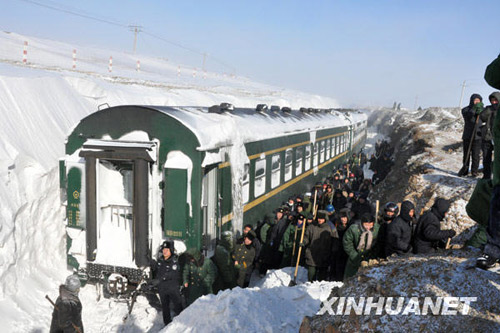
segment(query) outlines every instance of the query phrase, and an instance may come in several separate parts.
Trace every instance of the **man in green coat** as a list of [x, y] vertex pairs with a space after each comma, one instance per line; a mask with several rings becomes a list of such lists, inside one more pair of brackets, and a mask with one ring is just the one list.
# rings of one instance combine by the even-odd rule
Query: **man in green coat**
[[206, 260], [200, 251], [196, 249], [191, 249], [187, 251], [188, 261], [184, 267], [183, 272], [183, 285], [187, 290], [187, 298], [186, 302], [188, 306], [201, 296], [213, 293], [213, 284], [217, 274], [217, 270], [214, 264], [210, 259]]
[[214, 286], [214, 292], [217, 293], [221, 290], [233, 288], [236, 286], [236, 272], [234, 266], [234, 262], [232, 258], [232, 254], [234, 247], [232, 232], [230, 231], [226, 231], [222, 233], [222, 238], [219, 240], [215, 250], [214, 261], [216, 266], [218, 270], [218, 274]]
[[[285, 267], [295, 266], [296, 264], [298, 249], [299, 247], [302, 228], [305, 222], [306, 218], [303, 214], [299, 214], [295, 223], [291, 223], [287, 228], [280, 244], [279, 251], [283, 252], [283, 256], [280, 267], [282, 268]], [[303, 262], [303, 259], [300, 261]]]
[[344, 280], [356, 274], [362, 261], [377, 257], [377, 238], [379, 230], [379, 224], [375, 224], [373, 216], [368, 213], [364, 213], [361, 217], [361, 221], [355, 223], [348, 228], [344, 235], [343, 241], [344, 250], [348, 257], [344, 275]]
[[308, 268], [308, 280], [311, 281], [317, 280], [321, 281], [326, 279], [330, 262], [331, 251], [333, 238], [339, 238], [335, 228], [332, 229], [330, 225], [326, 223], [327, 215], [324, 211], [318, 212], [317, 221], [307, 226], [305, 232], [303, 243], [301, 245], [305, 247], [305, 261]]
[[243, 242], [237, 245], [235, 249], [233, 257], [235, 269], [237, 270], [237, 285], [242, 288], [244, 288], [248, 286], [253, 268], [253, 264], [256, 254], [256, 250], [252, 243], [256, 239], [256, 235], [254, 231], [250, 230], [244, 235]]
[[[488, 269], [494, 267], [500, 260], [500, 146], [500, 107], [497, 111], [492, 128], [494, 149], [493, 174], [492, 183], [493, 187], [489, 211], [487, 243], [483, 255], [477, 259], [476, 266], [483, 269]], [[485, 79], [493, 88], [500, 89], [500, 55], [487, 68], [485, 74]]]

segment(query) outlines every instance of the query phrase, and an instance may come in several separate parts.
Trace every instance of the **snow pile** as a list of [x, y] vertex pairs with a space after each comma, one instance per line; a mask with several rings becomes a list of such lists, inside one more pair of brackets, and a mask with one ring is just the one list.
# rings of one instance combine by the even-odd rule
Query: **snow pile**
[[[282, 269], [276, 270], [269, 270], [266, 276], [256, 283], [254, 287], [262, 288], [266, 289], [271, 288], [283, 286], [288, 286], [293, 279], [295, 268], [293, 267], [287, 267]], [[307, 274], [307, 270], [304, 268], [299, 266], [297, 274], [296, 283], [305, 283], [308, 279]]]
[[396, 258], [377, 266], [359, 271], [355, 278], [348, 280], [335, 296], [354, 297], [357, 302], [360, 296], [367, 297], [396, 297], [391, 309], [396, 309], [396, 302], [398, 297], [406, 297], [403, 309], [407, 306], [410, 297], [418, 297], [420, 303], [417, 311], [422, 311], [422, 305], [424, 297], [429, 297], [435, 302], [438, 297], [470, 297], [475, 299], [470, 305], [470, 309], [466, 315], [460, 314], [463, 309], [463, 305], [454, 309], [459, 315], [432, 315], [429, 310], [428, 315], [423, 315], [412, 313], [405, 315], [401, 312], [395, 315], [389, 315], [385, 312], [381, 315], [374, 315], [375, 309], [371, 311], [372, 316], [358, 315], [339, 315], [316, 317], [311, 321], [310, 326], [313, 330], [319, 330], [324, 327], [332, 326], [341, 331], [415, 331], [436, 332], [440, 331], [453, 332], [492, 332], [500, 330], [500, 289], [498, 272], [489, 272], [474, 268], [476, 256], [481, 253], [477, 250], [466, 249], [445, 252], [433, 255]]
[[[312, 315], [318, 312], [323, 301], [329, 296], [332, 289], [343, 284], [336, 282], [319, 282], [300, 284], [293, 287], [287, 287], [293, 273], [292, 267], [269, 272], [262, 282], [262, 288], [252, 288], [242, 289], [238, 287], [231, 290], [222, 291], [215, 295], [210, 295], [200, 298], [173, 320], [162, 332], [233, 332], [237, 331], [250, 332], [297, 332], [304, 315]], [[302, 281], [307, 273], [303, 267], [300, 274]]]

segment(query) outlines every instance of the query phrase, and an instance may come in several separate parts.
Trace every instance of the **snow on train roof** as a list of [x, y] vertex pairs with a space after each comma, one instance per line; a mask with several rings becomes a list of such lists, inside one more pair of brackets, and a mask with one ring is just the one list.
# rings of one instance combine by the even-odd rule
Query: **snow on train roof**
[[199, 150], [210, 150], [232, 145], [236, 142], [241, 142], [245, 143], [274, 138], [293, 133], [299, 133], [314, 132], [314, 137], [311, 133], [311, 138], [315, 137], [315, 131], [326, 128], [346, 126], [366, 120], [366, 115], [358, 111], [344, 112], [334, 110], [308, 113], [295, 110], [290, 112], [276, 111], [257, 112], [255, 109], [239, 108], [221, 113], [208, 112], [208, 108], [198, 107], [178, 107], [148, 106], [146, 108], [155, 109], [166, 114], [179, 121], [193, 132], [197, 137], [200, 143]]

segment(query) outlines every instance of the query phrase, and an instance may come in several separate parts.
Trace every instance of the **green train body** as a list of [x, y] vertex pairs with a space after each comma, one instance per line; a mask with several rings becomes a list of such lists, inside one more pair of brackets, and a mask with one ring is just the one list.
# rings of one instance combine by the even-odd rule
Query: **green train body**
[[194, 107], [120, 106], [100, 110], [81, 120], [66, 139], [66, 157], [60, 160], [60, 181], [66, 212], [68, 264], [93, 279], [98, 279], [107, 274], [119, 274], [136, 283], [142, 278], [142, 272], [165, 239], [174, 239], [179, 252], [192, 247], [203, 249], [209, 254], [215, 249], [216, 240], [225, 229], [239, 233], [245, 224], [255, 224], [293, 194], [307, 192], [316, 182], [325, 178], [335, 166], [342, 163], [354, 152], [358, 152], [363, 148], [366, 138], [366, 116], [359, 111], [302, 109], [298, 111], [272, 108], [233, 108], [228, 104], [208, 108]]

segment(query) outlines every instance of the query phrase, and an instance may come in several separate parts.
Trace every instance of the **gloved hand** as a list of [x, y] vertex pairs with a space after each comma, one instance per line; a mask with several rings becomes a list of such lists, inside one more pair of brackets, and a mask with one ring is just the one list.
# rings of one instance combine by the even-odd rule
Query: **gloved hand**
[[484, 104], [481, 102], [478, 103], [473, 106], [473, 110], [476, 115], [479, 115], [484, 109]]

